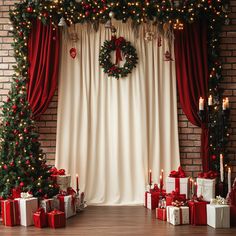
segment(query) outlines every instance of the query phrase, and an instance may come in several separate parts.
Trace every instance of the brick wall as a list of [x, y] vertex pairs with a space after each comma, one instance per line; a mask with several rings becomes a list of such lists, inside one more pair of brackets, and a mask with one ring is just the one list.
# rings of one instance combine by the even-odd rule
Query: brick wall
[[[221, 46], [222, 50], [221, 55], [223, 63], [225, 81], [221, 85], [225, 90], [225, 95], [230, 98], [231, 106], [231, 114], [232, 126], [229, 147], [231, 160], [234, 167], [234, 177], [236, 177], [236, 157], [235, 153], [236, 149], [236, 0], [230, 0], [232, 9], [230, 15], [231, 21], [231, 25], [227, 26], [224, 26], [221, 36]], [[12, 39], [9, 34], [8, 31], [10, 27], [8, 16], [8, 12], [10, 8], [16, 2], [20, 2], [17, 0], [0, 0], [0, 104], [5, 100], [10, 86], [12, 72], [12, 65], [14, 64], [13, 51], [11, 47]], [[196, 176], [199, 171], [201, 171], [200, 148], [200, 136], [201, 130], [188, 122], [179, 105], [178, 107], [179, 129], [181, 160], [182, 165], [189, 174]], [[41, 120], [37, 122], [39, 131], [41, 135], [40, 138], [43, 149], [47, 154], [48, 160], [52, 163], [54, 162], [55, 154], [56, 132], [57, 108], [57, 93], [53, 99], [47, 112], [42, 116]]]

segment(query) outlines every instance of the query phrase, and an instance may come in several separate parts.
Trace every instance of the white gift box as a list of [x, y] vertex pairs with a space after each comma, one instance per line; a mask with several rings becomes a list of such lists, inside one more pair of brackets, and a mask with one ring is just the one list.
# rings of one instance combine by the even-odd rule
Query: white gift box
[[20, 198], [16, 199], [19, 202], [20, 218], [21, 225], [25, 226], [29, 226], [34, 225], [33, 218], [33, 214], [37, 211], [38, 207], [38, 199], [36, 198]]
[[[64, 211], [65, 213], [66, 218], [72, 217], [72, 216], [76, 215], [76, 204], [75, 199], [72, 195], [68, 195], [66, 196], [58, 196], [59, 198], [59, 203], [60, 201], [59, 206], [60, 204], [59, 210]], [[63, 203], [61, 202], [64, 202], [64, 205], [62, 209], [61, 207]]]
[[189, 224], [189, 207], [185, 206], [178, 207], [172, 206], [167, 206], [167, 222], [168, 222], [174, 225], [187, 224]]
[[57, 183], [59, 186], [61, 190], [66, 191], [67, 191], [67, 188], [71, 186], [71, 175], [58, 175], [57, 178]]
[[48, 199], [45, 199], [41, 200], [40, 205], [41, 209], [42, 207], [46, 213], [47, 213], [55, 209], [59, 209], [59, 200], [56, 198], [52, 198]]
[[[179, 178], [179, 182], [180, 184], [179, 189], [179, 193], [182, 194], [186, 194], [186, 198], [188, 199], [189, 189], [189, 177], [185, 177], [187, 178]], [[177, 186], [176, 185], [176, 178], [172, 177], [167, 177], [166, 180], [166, 193], [169, 194], [167, 193], [172, 193], [172, 191], [175, 191]]]
[[201, 178], [197, 178], [197, 195], [198, 197], [202, 196], [204, 201], [208, 201], [209, 203], [211, 200], [211, 199], [215, 198], [215, 179], [209, 179]]
[[207, 224], [212, 227], [215, 228], [230, 228], [230, 206], [226, 205], [217, 205], [207, 204]]

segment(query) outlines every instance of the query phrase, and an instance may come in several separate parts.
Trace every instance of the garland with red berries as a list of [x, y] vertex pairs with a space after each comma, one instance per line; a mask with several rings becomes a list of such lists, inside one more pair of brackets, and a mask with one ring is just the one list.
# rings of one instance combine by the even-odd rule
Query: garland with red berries
[[[108, 74], [108, 76], [117, 78], [118, 79], [124, 77], [125, 77], [130, 73], [132, 72], [133, 68], [135, 68], [138, 60], [136, 49], [132, 46], [130, 42], [125, 40], [123, 37], [116, 38], [114, 35], [111, 40], [106, 40], [101, 48], [100, 52], [99, 57], [100, 66], [103, 68], [104, 72]], [[116, 51], [116, 62], [115, 64], [111, 62], [111, 53], [112, 51]], [[126, 61], [122, 67], [117, 66], [122, 59], [121, 54], [121, 53], [122, 52]]]

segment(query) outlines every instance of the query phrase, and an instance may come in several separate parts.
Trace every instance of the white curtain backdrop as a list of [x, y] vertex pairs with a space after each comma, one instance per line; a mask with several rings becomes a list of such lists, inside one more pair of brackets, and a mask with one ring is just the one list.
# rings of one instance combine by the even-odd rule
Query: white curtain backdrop
[[[76, 31], [80, 40], [74, 45], [68, 38], [68, 33], [64, 32], [62, 36], [59, 93], [57, 138], [56, 163], [57, 168], [65, 168], [67, 172], [72, 175], [72, 184], [75, 188], [75, 174], [79, 173], [80, 183], [80, 190], [85, 191], [86, 197], [89, 204], [108, 205], [133, 205], [143, 203], [144, 192], [148, 182], [148, 169], [152, 169], [154, 182], [158, 182], [161, 169], [165, 170], [165, 177], [172, 169], [176, 169], [179, 165], [179, 155], [176, 90], [175, 61], [164, 61], [164, 54], [168, 49], [166, 40], [162, 39], [162, 46], [158, 48], [157, 39], [150, 42], [144, 40], [144, 26], [139, 28], [139, 38], [134, 34], [130, 23], [124, 24], [120, 22], [115, 22], [117, 29], [117, 36], [124, 36], [126, 40], [130, 41], [137, 51], [139, 59], [137, 66], [128, 77], [118, 80], [114, 78], [108, 78], [99, 65], [99, 51], [105, 40], [111, 38], [110, 31], [101, 26], [97, 33], [89, 25], [76, 25]], [[78, 49], [78, 56], [73, 60], [69, 54], [69, 50], [74, 46]]]

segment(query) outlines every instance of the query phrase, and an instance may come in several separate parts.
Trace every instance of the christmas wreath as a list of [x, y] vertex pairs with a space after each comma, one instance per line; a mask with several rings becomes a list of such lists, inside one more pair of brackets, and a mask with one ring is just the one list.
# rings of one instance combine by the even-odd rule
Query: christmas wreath
[[[123, 37], [116, 38], [116, 36], [112, 36], [112, 40], [106, 40], [101, 48], [99, 56], [99, 62], [101, 67], [103, 68], [104, 72], [108, 74], [108, 76], [114, 77], [118, 79], [124, 77], [126, 77], [132, 70], [136, 66], [138, 59], [137, 55], [136, 50], [131, 44], [128, 40], [127, 42]], [[111, 52], [115, 50], [116, 56], [116, 60], [115, 64], [111, 62]], [[119, 68], [119, 62], [122, 61], [122, 53], [126, 61], [123, 66]]]

